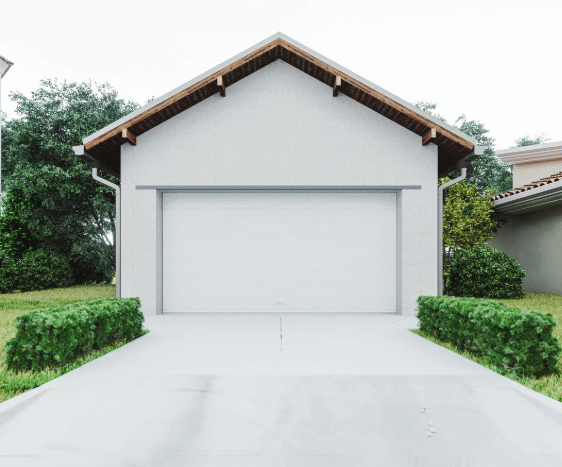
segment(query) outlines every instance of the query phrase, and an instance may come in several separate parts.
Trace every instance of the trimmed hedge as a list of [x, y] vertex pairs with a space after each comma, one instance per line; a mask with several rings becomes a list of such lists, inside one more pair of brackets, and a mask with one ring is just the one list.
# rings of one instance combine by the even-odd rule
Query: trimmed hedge
[[23, 313], [16, 318], [17, 334], [6, 345], [6, 364], [10, 370], [36, 370], [54, 366], [60, 367], [93, 350], [97, 350], [119, 339], [130, 341], [141, 335], [144, 316], [140, 310], [140, 301], [137, 297], [120, 299], [112, 298], [78, 302], [60, 307], [55, 307]]
[[558, 371], [559, 360], [562, 349], [560, 342], [551, 334], [557, 322], [550, 313], [512, 308], [498, 302], [472, 298], [461, 298], [446, 296], [419, 296], [418, 301], [418, 318], [420, 322], [420, 330], [438, 339], [451, 343], [460, 348], [482, 357], [490, 363], [519, 376], [540, 376]]
[[445, 287], [447, 295], [459, 297], [495, 298], [523, 298], [524, 294], [522, 286], [522, 281], [526, 273], [516, 261], [503, 252], [486, 246], [478, 247], [478, 248], [459, 250], [455, 253], [451, 262], [448, 276]]

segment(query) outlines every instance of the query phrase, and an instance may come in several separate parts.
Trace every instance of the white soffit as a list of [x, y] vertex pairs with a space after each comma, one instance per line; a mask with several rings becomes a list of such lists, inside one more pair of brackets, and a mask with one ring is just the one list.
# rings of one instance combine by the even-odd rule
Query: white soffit
[[562, 141], [559, 142], [547, 143], [529, 146], [500, 150], [496, 152], [496, 156], [503, 162], [509, 165], [513, 165], [546, 161], [556, 159], [562, 159]]

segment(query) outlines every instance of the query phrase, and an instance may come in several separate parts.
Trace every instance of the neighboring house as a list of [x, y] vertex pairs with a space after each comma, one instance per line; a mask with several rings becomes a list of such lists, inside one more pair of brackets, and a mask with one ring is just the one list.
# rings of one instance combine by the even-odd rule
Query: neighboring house
[[[1, 113], [1, 85], [2, 79], [13, 64], [13, 63], [1, 56], [0, 57], [0, 115]], [[0, 187], [1, 185], [1, 121], [0, 123]]]
[[489, 246], [503, 251], [518, 262], [528, 274], [523, 281], [524, 291], [531, 292], [562, 294], [562, 141], [509, 149], [496, 152], [497, 156], [504, 162], [513, 166], [514, 187], [520, 187], [492, 198], [496, 210], [507, 215], [507, 223], [499, 228], [497, 235], [488, 242]]
[[121, 296], [140, 296], [144, 314], [178, 311], [374, 311], [415, 314], [417, 296], [437, 293], [437, 180], [481, 153], [474, 139], [285, 36], [279, 33], [84, 139], [76, 151], [104, 169], [121, 175]]

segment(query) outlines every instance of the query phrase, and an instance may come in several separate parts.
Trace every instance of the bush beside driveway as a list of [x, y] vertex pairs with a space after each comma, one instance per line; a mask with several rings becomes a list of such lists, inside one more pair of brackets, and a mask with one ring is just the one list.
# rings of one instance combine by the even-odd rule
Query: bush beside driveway
[[116, 342], [81, 357], [69, 364], [63, 365], [59, 368], [51, 368], [33, 372], [29, 371], [15, 372], [8, 370], [5, 362], [6, 358], [5, 345], [16, 334], [15, 319], [19, 314], [37, 309], [61, 306], [82, 301], [110, 298], [115, 297], [115, 285], [96, 284], [21, 293], [0, 294], [0, 402], [4, 401], [35, 387], [39, 386], [107, 353], [125, 344], [125, 340]]
[[[508, 369], [490, 364], [485, 359], [465, 350], [461, 350], [452, 344], [441, 341], [419, 330], [414, 330], [415, 333], [431, 341], [457, 353], [521, 384], [533, 390], [560, 402], [562, 402], [562, 372], [557, 372], [552, 374], [539, 377], [525, 376], [516, 376]], [[517, 307], [527, 310], [534, 310], [552, 314], [557, 323], [553, 331], [553, 335], [562, 345], [562, 296], [558, 295], [530, 293], [526, 293], [524, 297], [520, 299], [492, 299], [511, 307]], [[559, 368], [562, 368], [562, 355], [559, 362]]]

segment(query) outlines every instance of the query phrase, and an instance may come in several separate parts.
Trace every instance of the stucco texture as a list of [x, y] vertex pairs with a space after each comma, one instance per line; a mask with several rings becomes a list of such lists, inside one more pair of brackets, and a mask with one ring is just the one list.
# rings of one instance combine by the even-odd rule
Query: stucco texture
[[421, 137], [341, 94], [335, 99], [329, 87], [281, 61], [277, 61], [227, 88], [225, 97], [213, 96], [138, 137], [136, 146], [124, 145], [121, 150], [122, 208], [122, 296], [140, 296], [144, 313], [151, 315], [161, 311], [161, 193], [151, 190], [136, 190], [137, 185], [223, 186], [328, 185], [422, 185], [422, 190], [403, 190], [398, 197], [398, 228], [397, 289], [400, 293], [398, 313], [414, 314], [416, 297], [437, 292], [437, 149], [436, 145], [421, 146]]
[[488, 246], [502, 251], [518, 262], [527, 274], [523, 281], [523, 287], [526, 292], [531, 292], [553, 294], [562, 294], [562, 207], [560, 206], [519, 215], [511, 215], [508, 219], [508, 223], [502, 226], [495, 237], [488, 241]]
[[513, 165], [513, 188], [518, 188], [530, 183], [538, 181], [542, 178], [547, 177], [562, 171], [562, 159], [555, 159], [557, 160], [545, 161], [541, 161], [536, 163], [518, 164]]

